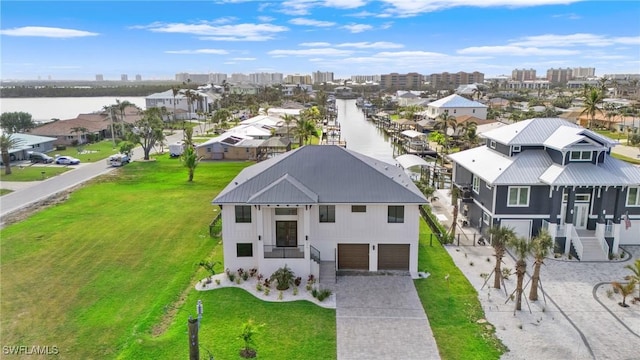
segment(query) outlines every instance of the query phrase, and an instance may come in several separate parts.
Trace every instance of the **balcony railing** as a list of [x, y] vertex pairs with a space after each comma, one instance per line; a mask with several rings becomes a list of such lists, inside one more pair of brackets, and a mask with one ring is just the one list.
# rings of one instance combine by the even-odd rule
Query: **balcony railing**
[[612, 220], [607, 220], [605, 227], [604, 234], [605, 237], [613, 237], [613, 224]]
[[571, 236], [570, 240], [574, 247], [576, 251], [579, 260], [582, 260], [584, 251], [583, 245], [580, 238], [577, 233], [575, 227], [571, 227]]
[[320, 264], [320, 251], [314, 247], [312, 246], [310, 246], [310, 258]]
[[304, 258], [304, 244], [296, 247], [281, 247], [270, 245], [264, 245], [264, 258]]

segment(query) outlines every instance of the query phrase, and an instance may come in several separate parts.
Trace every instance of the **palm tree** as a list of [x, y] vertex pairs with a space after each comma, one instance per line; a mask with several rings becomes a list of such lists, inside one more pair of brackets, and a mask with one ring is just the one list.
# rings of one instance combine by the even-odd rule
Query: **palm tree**
[[452, 186], [450, 191], [452, 206], [453, 204], [453, 215], [451, 228], [448, 235], [451, 242], [455, 239], [457, 222], [458, 215], [459, 209], [458, 204], [458, 200], [461, 194], [459, 187]]
[[115, 113], [115, 109], [113, 105], [106, 105], [102, 107], [105, 112], [106, 112], [108, 117], [110, 121], [110, 129], [112, 137], [113, 144], [114, 148], [116, 146], [115, 135], [114, 123]]
[[299, 139], [299, 146], [303, 146], [304, 144], [308, 142], [311, 137], [318, 137], [317, 129], [314, 121], [303, 118], [301, 119], [297, 119], [297, 126], [295, 130], [294, 130]]
[[[625, 268], [630, 270], [633, 274], [625, 276], [625, 280], [631, 281], [635, 281], [634, 280], [638, 283], [640, 283], [640, 259], [636, 259], [633, 265], [626, 265]], [[638, 299], [640, 299], [640, 285], [639, 288], [639, 294]]]
[[174, 107], [173, 116], [173, 122], [177, 121], [176, 120], [176, 98], [177, 96], [180, 92], [180, 87], [176, 86], [174, 86], [170, 89], [172, 90], [173, 98], [173, 109]]
[[125, 132], [124, 127], [126, 115], [126, 108], [133, 105], [132, 103], [126, 100], [125, 100], [121, 102], [120, 100], [116, 99], [116, 106], [120, 113], [120, 115], [121, 131], [123, 135]]
[[82, 144], [82, 137], [80, 136], [78, 136], [78, 134], [82, 134], [82, 135], [87, 132], [88, 132], [88, 129], [84, 127], [72, 127], [70, 133], [75, 133], [78, 138], [78, 143], [79, 145]]
[[635, 285], [637, 284], [637, 280], [631, 280], [625, 285], [622, 284], [618, 282], [612, 282], [612, 285], [614, 289], [618, 290], [618, 291], [623, 297], [623, 302], [618, 304], [623, 307], [629, 307], [626, 303], [626, 297], [632, 294], [635, 289]]
[[476, 144], [474, 143], [478, 140], [477, 131], [477, 123], [472, 121], [467, 121], [461, 124], [462, 130], [462, 135], [463, 139], [467, 144], [468, 148], [469, 147]]
[[0, 136], [0, 150], [2, 161], [4, 165], [5, 169], [5, 175], [9, 175], [12, 173], [10, 163], [11, 160], [9, 151], [14, 148], [20, 146], [24, 140], [13, 137], [13, 134], [8, 134], [2, 133]]
[[594, 121], [596, 113], [602, 113], [602, 109], [598, 106], [603, 102], [603, 94], [602, 90], [595, 88], [590, 88], [585, 95], [584, 104], [585, 108], [583, 110], [580, 114], [581, 115], [585, 114], [589, 116], [589, 122], [587, 128], [590, 129]]
[[513, 229], [506, 227], [493, 226], [487, 231], [491, 239], [491, 244], [494, 249], [494, 255], [496, 258], [496, 262], [494, 270], [494, 288], [499, 289], [501, 288], [501, 264], [506, 250], [506, 246], [508, 242], [512, 239], [516, 237]]
[[513, 236], [510, 240], [508, 244], [514, 248], [515, 253], [517, 257], [516, 268], [517, 281], [516, 290], [516, 310], [521, 310], [524, 277], [526, 272], [526, 259], [527, 255], [531, 253], [531, 246], [529, 242], [526, 238]]
[[284, 114], [286, 115], [281, 116], [287, 128], [287, 139], [290, 140], [290, 124], [295, 121], [296, 123], [297, 121], [297, 117], [293, 115], [288, 114]]
[[445, 138], [445, 142], [448, 148], [448, 142], [449, 137], [447, 133], [449, 128], [453, 128], [454, 132], [457, 126], [457, 122], [456, 118], [452, 115], [450, 115], [448, 111], [446, 111], [438, 116], [435, 123], [434, 127], [442, 133]]
[[233, 116], [231, 112], [227, 109], [222, 108], [216, 111], [213, 117], [213, 122], [217, 124], [219, 123], [223, 127], [225, 126], [223, 126], [228, 120], [230, 118]]
[[532, 283], [529, 296], [530, 300], [534, 301], [538, 300], [538, 292], [537, 292], [540, 276], [540, 271], [541, 267], [544, 263], [544, 259], [549, 255], [553, 241], [549, 233], [545, 229], [541, 229], [537, 236], [532, 239], [531, 248], [534, 259], [534, 270], [532, 278]]

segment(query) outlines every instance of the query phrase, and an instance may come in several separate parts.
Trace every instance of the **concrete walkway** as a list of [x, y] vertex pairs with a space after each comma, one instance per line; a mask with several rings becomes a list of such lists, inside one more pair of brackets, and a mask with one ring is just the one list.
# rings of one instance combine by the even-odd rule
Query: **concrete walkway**
[[401, 359], [405, 360], [418, 359], [441, 359], [426, 315], [421, 304], [412, 280], [409, 276], [340, 276], [337, 281], [336, 290], [337, 360], [365, 359]]

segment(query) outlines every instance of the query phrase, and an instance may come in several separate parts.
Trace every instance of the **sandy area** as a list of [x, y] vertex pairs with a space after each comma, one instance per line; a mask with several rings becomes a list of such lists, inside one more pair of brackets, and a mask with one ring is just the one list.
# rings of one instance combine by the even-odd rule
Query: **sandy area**
[[[514, 311], [515, 303], [509, 299], [504, 290], [493, 289], [493, 276], [484, 286], [485, 280], [480, 274], [490, 274], [494, 266], [493, 250], [490, 246], [466, 247], [447, 246], [447, 251], [478, 292], [487, 320], [496, 327], [496, 334], [510, 350], [501, 359], [589, 359], [593, 358], [620, 359], [640, 358], [636, 350], [640, 340], [634, 333], [640, 334], [640, 304], [631, 305], [628, 309], [616, 305], [621, 299], [619, 295], [608, 298], [605, 291], [611, 287], [608, 281], [621, 279], [618, 273], [624, 264], [608, 263], [593, 264], [547, 260], [548, 266], [543, 266], [541, 274], [542, 284], [548, 296], [545, 300], [541, 291], [537, 302], [528, 302], [529, 286], [524, 290], [521, 311]], [[515, 274], [504, 282], [509, 295], [515, 290], [516, 279]], [[507, 255], [502, 266], [515, 270], [515, 261]], [[591, 277], [585, 270], [597, 268], [602, 270], [602, 277]], [[594, 354], [589, 351], [580, 333], [571, 323], [580, 329]], [[582, 281], [572, 281], [566, 274], [577, 277]], [[528, 271], [532, 272], [532, 261], [528, 261]], [[606, 284], [599, 285], [603, 278], [608, 279]], [[529, 276], [525, 276], [525, 285], [529, 280]], [[626, 298], [629, 304], [632, 298]]]

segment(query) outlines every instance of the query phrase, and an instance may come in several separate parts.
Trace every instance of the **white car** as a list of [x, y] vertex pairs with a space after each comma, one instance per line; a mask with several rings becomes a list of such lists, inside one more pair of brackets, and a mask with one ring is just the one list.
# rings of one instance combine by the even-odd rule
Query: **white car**
[[68, 156], [60, 156], [55, 159], [55, 163], [57, 164], [66, 165], [76, 165], [80, 163], [80, 161], [79, 159]]

